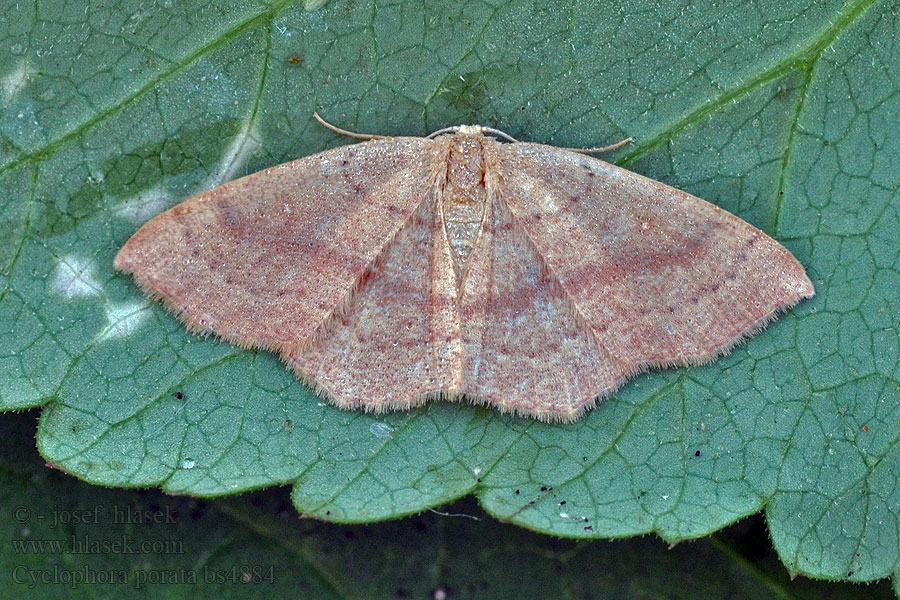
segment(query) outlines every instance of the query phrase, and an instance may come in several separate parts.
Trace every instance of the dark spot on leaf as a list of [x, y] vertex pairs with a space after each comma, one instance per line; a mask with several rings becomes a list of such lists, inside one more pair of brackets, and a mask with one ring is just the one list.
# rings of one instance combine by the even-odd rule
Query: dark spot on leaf
[[285, 61], [288, 64], [292, 66], [298, 66], [304, 62], [302, 58], [295, 54], [286, 58]]
[[184, 399], [184, 395], [182, 392], [178, 391], [179, 392], [175, 392], [174, 397], [178, 400], [182, 400]]
[[84, 218], [96, 213], [97, 208], [100, 204], [102, 199], [100, 193], [95, 185], [86, 184], [67, 198], [40, 204], [43, 212], [34, 219], [35, 231], [45, 235], [62, 235], [72, 230]]
[[470, 71], [450, 79], [447, 83], [439, 100], [462, 115], [474, 115], [486, 106], [490, 102], [490, 97], [485, 79], [485, 71]]
[[518, 489], [516, 489], [515, 492], [515, 494], [518, 494], [516, 495], [520, 494], [520, 490]]
[[541, 486], [540, 491], [546, 491], [548, 490], [547, 486]]
[[697, 450], [694, 455], [697, 457], [699, 457], [701, 454], [702, 453], [698, 450]]

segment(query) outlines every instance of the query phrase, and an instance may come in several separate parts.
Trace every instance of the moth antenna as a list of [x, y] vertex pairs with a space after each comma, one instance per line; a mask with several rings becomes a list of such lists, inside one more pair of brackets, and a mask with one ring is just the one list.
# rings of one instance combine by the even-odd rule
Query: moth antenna
[[488, 127], [473, 125], [475, 126], [464, 125], [460, 126], [454, 126], [443, 128], [433, 132], [426, 137], [429, 139], [433, 139], [437, 136], [446, 133], [453, 133], [457, 132], [470, 133], [486, 133], [502, 137], [511, 142], [516, 143], [519, 141], [506, 133], [500, 130]]
[[486, 132], [492, 134], [497, 135], [504, 138], [513, 143], [518, 143], [518, 140], [514, 138], [508, 134], [500, 130], [494, 128], [486, 127], [481, 127], [482, 132]]
[[355, 138], [368, 140], [377, 139], [389, 139], [388, 136], [384, 136], [375, 134], [361, 134], [340, 128], [326, 121], [319, 116], [317, 112], [313, 112], [312, 115], [322, 126], [339, 134]]
[[459, 130], [459, 126], [452, 126], [450, 127], [443, 128], [433, 132], [426, 136], [429, 139], [433, 139], [437, 136], [446, 133], [454, 133]]
[[601, 153], [617, 149], [633, 141], [633, 137], [628, 137], [616, 143], [604, 147], [594, 148], [563, 148], [563, 149], [578, 153], [586, 154], [597, 153]]

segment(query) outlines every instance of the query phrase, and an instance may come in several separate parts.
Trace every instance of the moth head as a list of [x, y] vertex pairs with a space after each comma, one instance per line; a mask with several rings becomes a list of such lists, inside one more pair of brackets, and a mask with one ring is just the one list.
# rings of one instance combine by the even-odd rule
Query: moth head
[[479, 125], [460, 125], [456, 127], [457, 132], [464, 135], [482, 135], [484, 132], [484, 128]]

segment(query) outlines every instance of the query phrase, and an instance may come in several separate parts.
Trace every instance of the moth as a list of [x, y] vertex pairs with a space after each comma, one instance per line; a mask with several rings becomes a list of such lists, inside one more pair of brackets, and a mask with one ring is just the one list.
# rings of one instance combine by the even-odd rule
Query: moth
[[299, 378], [340, 408], [378, 412], [419, 406], [431, 398], [468, 401], [547, 421], [573, 421], [635, 374], [647, 369], [701, 364], [714, 360], [802, 299], [812, 297], [815, 289], [800, 264], [785, 247], [739, 218], [689, 194], [571, 149], [518, 141], [490, 127], [460, 125], [422, 137], [362, 136], [366, 141], [326, 151], [260, 171], [192, 197], [149, 221], [128, 240], [115, 258], [114, 268], [132, 275], [139, 286], [177, 315], [193, 333], [212, 334], [239, 346], [276, 352]]

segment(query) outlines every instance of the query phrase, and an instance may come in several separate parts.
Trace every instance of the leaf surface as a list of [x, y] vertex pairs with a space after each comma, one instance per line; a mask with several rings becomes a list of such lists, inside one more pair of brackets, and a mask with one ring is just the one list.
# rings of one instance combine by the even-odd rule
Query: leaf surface
[[4, 509], [0, 530], [0, 567], [6, 592], [21, 600], [118, 598], [127, 599], [237, 598], [372, 599], [435, 598], [442, 589], [449, 598], [515, 598], [541, 600], [547, 598], [622, 598], [623, 591], [636, 600], [697, 598], [746, 600], [813, 599], [821, 598], [883, 600], [894, 596], [887, 582], [864, 586], [789, 578], [774, 553], [760, 518], [750, 519], [710, 538], [668, 549], [661, 540], [649, 537], [604, 543], [585, 543], [537, 534], [486, 516], [470, 498], [439, 511], [375, 525], [344, 525], [297, 518], [286, 489], [275, 488], [234, 498], [211, 500], [168, 496], [157, 490], [112, 490], [86, 484], [44, 466], [33, 446], [36, 415], [32, 412], [0, 419], [0, 504]]
[[[900, 558], [898, 314], [900, 201], [900, 46], [897, 2], [772, 2], [733, 5], [705, 2], [534, 4], [519, 2], [380, 5], [334, 1], [309, 11], [300, 3], [185, 2], [155, 7], [136, 2], [87, 11], [65, 4], [46, 12], [22, 1], [1, 8], [0, 112], [0, 230], [9, 242], [0, 249], [0, 408], [43, 406], [37, 444], [45, 459], [87, 481], [110, 486], [159, 486], [172, 493], [212, 496], [289, 483], [297, 510], [331, 521], [360, 522], [396, 518], [473, 493], [489, 513], [528, 528], [572, 537], [625, 537], [654, 531], [670, 542], [703, 536], [763, 508], [778, 555], [793, 573], [865, 581], [893, 575]], [[574, 425], [548, 425], [462, 405], [434, 404], [413, 412], [376, 416], [335, 410], [298, 383], [272, 356], [193, 336], [110, 266], [116, 251], [142, 222], [195, 193], [249, 172], [347, 142], [313, 123], [313, 109], [345, 128], [375, 133], [421, 135], [448, 125], [474, 122], [502, 129], [517, 138], [565, 146], [592, 146], [634, 136], [636, 143], [604, 158], [700, 196], [746, 219], [788, 246], [810, 273], [818, 294], [720, 361], [705, 367], [643, 374]]]

